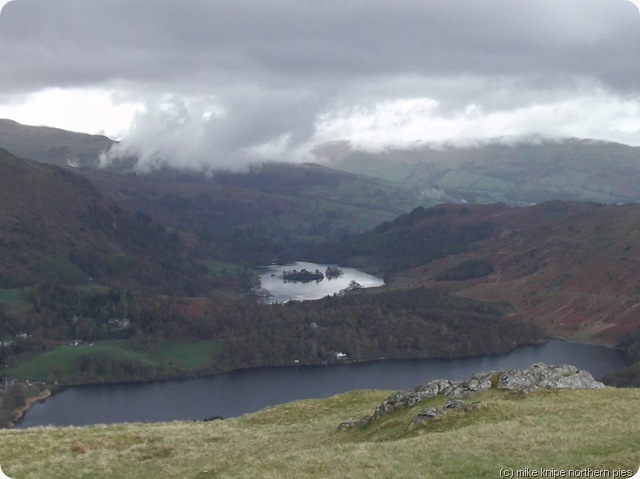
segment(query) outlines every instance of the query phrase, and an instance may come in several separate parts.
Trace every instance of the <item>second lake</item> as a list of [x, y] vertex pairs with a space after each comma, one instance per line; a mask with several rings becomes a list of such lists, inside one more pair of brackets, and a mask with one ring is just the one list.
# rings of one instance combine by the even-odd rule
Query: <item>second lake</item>
[[[298, 262], [288, 265], [275, 265], [264, 267], [264, 271], [260, 276], [260, 289], [259, 293], [262, 297], [263, 302], [270, 303], [282, 303], [292, 300], [312, 300], [335, 294], [350, 287], [353, 281], [363, 288], [368, 288], [381, 286], [385, 283], [381, 278], [365, 273], [354, 268], [306, 262]], [[286, 281], [281, 275], [286, 271], [296, 270], [300, 271], [304, 269], [311, 272], [318, 271], [324, 273], [328, 267], [336, 267], [343, 273], [336, 277], [325, 277], [320, 281], [310, 281], [306, 282], [296, 281]]]

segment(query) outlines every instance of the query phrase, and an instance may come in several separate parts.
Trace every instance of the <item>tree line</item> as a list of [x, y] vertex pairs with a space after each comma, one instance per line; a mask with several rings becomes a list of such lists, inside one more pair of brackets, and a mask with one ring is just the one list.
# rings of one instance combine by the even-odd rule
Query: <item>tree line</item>
[[[71, 288], [43, 289], [32, 296], [46, 321], [32, 324], [29, 341], [20, 342], [22, 350], [3, 348], [5, 355], [32, 354], [46, 348], [47, 340], [77, 339], [92, 340], [120, 338], [149, 347], [158, 347], [169, 341], [219, 340], [223, 346], [212, 369], [219, 370], [268, 365], [307, 364], [325, 364], [348, 360], [359, 361], [383, 358], [450, 357], [502, 353], [522, 344], [542, 341], [545, 331], [531, 323], [505, 319], [508, 307], [458, 298], [441, 290], [420, 288], [411, 290], [374, 293], [362, 291], [344, 296], [327, 297], [321, 300], [268, 305], [257, 303], [252, 297], [238, 300], [137, 295], [114, 289], [105, 292], [80, 295]], [[4, 333], [28, 326], [24, 324], [15, 325], [7, 315], [1, 315], [0, 328]], [[131, 324], [125, 329], [112, 328], [108, 321], [114, 317], [127, 318]], [[98, 363], [90, 361], [81, 366], [93, 372], [115, 373]], [[155, 372], [143, 369], [130, 372], [136, 375]], [[346, 354], [346, 358], [337, 356], [338, 352]]]

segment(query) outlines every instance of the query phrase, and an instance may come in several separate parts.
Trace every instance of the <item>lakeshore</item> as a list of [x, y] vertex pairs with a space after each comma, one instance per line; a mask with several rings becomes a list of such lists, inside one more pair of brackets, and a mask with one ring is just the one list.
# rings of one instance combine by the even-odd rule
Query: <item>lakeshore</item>
[[13, 380], [3, 379], [4, 384], [0, 389], [0, 428], [10, 428], [15, 427], [30, 409], [33, 405], [43, 401], [52, 396], [54, 387], [43, 383], [20, 382]]
[[[301, 399], [320, 398], [348, 391], [364, 389], [401, 389], [442, 377], [463, 378], [478, 371], [527, 367], [536, 362], [552, 364], [571, 364], [591, 372], [597, 378], [626, 365], [626, 357], [622, 352], [610, 348], [555, 340], [543, 344], [522, 346], [503, 354], [450, 358], [406, 359], [390, 359], [340, 363], [327, 366], [296, 365], [239, 369], [226, 373], [192, 379], [68, 387], [58, 391], [47, 401], [31, 404], [31, 409], [19, 423], [18, 429], [45, 425], [80, 426], [102, 423], [135, 422], [164, 422], [176, 420], [196, 420], [214, 416], [235, 417], [271, 406]], [[190, 397], [189, 407], [185, 408], [184, 397]]]
[[25, 399], [25, 403], [16, 411], [15, 418], [11, 422], [14, 427], [24, 416], [33, 405], [37, 403], [45, 400], [50, 397], [52, 393], [51, 389], [47, 388], [40, 393], [36, 396], [29, 397]]

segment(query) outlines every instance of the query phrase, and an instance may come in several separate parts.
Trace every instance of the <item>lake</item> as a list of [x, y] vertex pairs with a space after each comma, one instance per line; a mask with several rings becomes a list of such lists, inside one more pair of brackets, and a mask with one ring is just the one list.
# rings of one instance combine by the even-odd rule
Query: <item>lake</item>
[[153, 422], [202, 419], [213, 416], [232, 417], [256, 411], [265, 407], [298, 399], [327, 397], [339, 393], [357, 389], [379, 389], [394, 390], [413, 387], [430, 380], [440, 378], [456, 380], [465, 379], [476, 372], [527, 367], [536, 362], [545, 362], [551, 364], [573, 364], [592, 373], [597, 378], [626, 365], [625, 355], [620, 351], [599, 346], [553, 340], [542, 345], [524, 346], [505, 354], [471, 358], [388, 360], [346, 365], [308, 367], [298, 366], [241, 370], [206, 378], [131, 384], [80, 386], [67, 389], [47, 400], [32, 407], [17, 427], [24, 428], [47, 425], [65, 426], [70, 425], [80, 426], [103, 423], [134, 422]]
[[[329, 295], [336, 294], [345, 289], [354, 281], [364, 288], [383, 286], [384, 280], [356, 269], [334, 265], [321, 264], [306, 262], [297, 262], [289, 265], [275, 265], [264, 267], [264, 271], [260, 276], [260, 294], [268, 292], [269, 296], [263, 296], [262, 301], [268, 303], [281, 303], [291, 300], [308, 300], [319, 299]], [[326, 277], [319, 282], [313, 281], [305, 282], [285, 281], [282, 277], [283, 272], [295, 270], [299, 271], [303, 269], [313, 272], [317, 270], [324, 273], [329, 266], [339, 268], [342, 272], [341, 276], [334, 278]]]

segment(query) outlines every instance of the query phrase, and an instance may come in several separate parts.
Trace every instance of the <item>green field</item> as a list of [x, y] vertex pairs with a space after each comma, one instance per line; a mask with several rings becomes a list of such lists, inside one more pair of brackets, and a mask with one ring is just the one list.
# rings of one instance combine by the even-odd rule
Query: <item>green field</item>
[[218, 357], [222, 350], [222, 342], [214, 340], [191, 343], [189, 342], [169, 342], [160, 347], [155, 356], [159, 358], [161, 362], [170, 366], [191, 371], [197, 371], [209, 367], [214, 366]]
[[502, 471], [553, 469], [569, 471], [590, 470], [608, 471], [609, 476], [576, 476], [581, 477], [613, 477], [614, 471], [637, 471], [640, 464], [640, 427], [636, 405], [640, 399], [640, 390], [607, 388], [602, 390], [541, 392], [515, 396], [507, 392], [487, 391], [468, 400], [479, 402], [476, 412], [448, 414], [410, 432], [406, 431], [406, 422], [428, 403], [385, 415], [367, 429], [338, 431], [337, 424], [371, 413], [388, 394], [380, 391], [356, 391], [325, 399], [294, 402], [233, 419], [211, 422], [179, 422], [156, 424], [128, 424], [74, 428], [42, 428], [0, 431], [0, 464], [5, 473], [14, 479], [67, 478], [108, 478], [125, 477], [129, 479], [164, 478], [264, 478], [269, 479], [352, 478], [499, 478]]
[[180, 374], [188, 375], [199, 374], [213, 370], [222, 347], [220, 341], [184, 342], [167, 342], [157, 347], [137, 345], [128, 340], [109, 340], [75, 346], [68, 344], [62, 345], [22, 361], [4, 371], [10, 377], [20, 380], [58, 381], [63, 384], [69, 384], [96, 380], [123, 381], [161, 377], [175, 377]]
[[233, 263], [222, 262], [216, 261], [207, 261], [204, 263], [210, 273], [217, 275], [223, 276], [232, 275], [237, 275], [241, 270], [241, 266]]
[[0, 289], [0, 304], [4, 305], [8, 313], [15, 314], [23, 313], [32, 311], [33, 307], [31, 303], [28, 300], [28, 290], [24, 288], [15, 288], [13, 289]]

